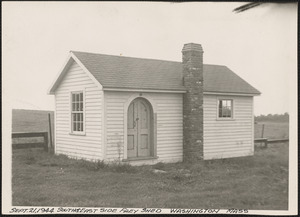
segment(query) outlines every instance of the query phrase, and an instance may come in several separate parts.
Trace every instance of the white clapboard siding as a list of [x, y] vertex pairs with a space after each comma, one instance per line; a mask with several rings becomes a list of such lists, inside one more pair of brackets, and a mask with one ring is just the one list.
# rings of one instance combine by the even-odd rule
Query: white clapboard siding
[[[204, 159], [214, 159], [223, 158], [244, 156], [253, 155], [253, 111], [253, 97], [249, 96], [224, 96], [204, 95]], [[217, 117], [217, 102], [219, 98], [229, 99], [233, 99], [233, 110], [234, 114], [232, 120], [219, 120]]]
[[[142, 97], [151, 99], [156, 104], [157, 119], [156, 128], [157, 138], [157, 153], [158, 159], [150, 162], [156, 162], [160, 161], [169, 162], [173, 162], [182, 161], [183, 151], [183, 133], [182, 100], [182, 94], [174, 93], [145, 93]], [[106, 122], [106, 159], [111, 160], [118, 159], [119, 155], [123, 158], [124, 148], [124, 139], [127, 139], [127, 135], [124, 135], [124, 118], [127, 118], [127, 111], [124, 113], [124, 106], [135, 93], [127, 92], [105, 91], [104, 94], [105, 98]], [[122, 145], [119, 149], [118, 143]]]
[[[103, 149], [102, 144], [102, 104], [103, 92], [80, 67], [77, 63], [74, 62], [69, 69], [55, 92], [56, 108], [56, 145], [55, 149], [57, 154], [64, 154], [70, 157], [91, 160], [99, 160], [103, 159], [102, 154]], [[70, 120], [70, 91], [79, 90], [85, 90], [85, 135], [74, 135], [70, 134], [71, 121]]]

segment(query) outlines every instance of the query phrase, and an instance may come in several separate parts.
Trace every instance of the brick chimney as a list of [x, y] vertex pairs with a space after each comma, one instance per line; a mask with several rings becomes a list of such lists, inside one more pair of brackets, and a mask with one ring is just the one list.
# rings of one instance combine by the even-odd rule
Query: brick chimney
[[184, 95], [183, 100], [183, 161], [194, 161], [203, 159], [203, 50], [201, 44], [190, 43], [189, 44], [185, 44], [182, 50], [183, 80], [183, 85], [186, 87], [187, 91]]

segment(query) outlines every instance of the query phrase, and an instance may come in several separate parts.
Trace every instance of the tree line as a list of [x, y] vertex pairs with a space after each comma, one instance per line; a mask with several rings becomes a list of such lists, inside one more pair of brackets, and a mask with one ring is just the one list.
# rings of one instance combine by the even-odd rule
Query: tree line
[[273, 114], [263, 115], [255, 116], [255, 121], [289, 121], [289, 115], [286, 111], [284, 114]]

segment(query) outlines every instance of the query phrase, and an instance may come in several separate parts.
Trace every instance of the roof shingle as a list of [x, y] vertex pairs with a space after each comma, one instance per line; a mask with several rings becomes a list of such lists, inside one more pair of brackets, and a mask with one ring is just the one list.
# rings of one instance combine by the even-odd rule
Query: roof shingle
[[[159, 60], [138, 58], [89, 53], [83, 52], [71, 51], [100, 83], [105, 88], [124, 88], [145, 89], [168, 90], [185, 90], [182, 79], [182, 63], [180, 62]], [[207, 92], [242, 93], [251, 94], [259, 94], [261, 93], [225, 66], [204, 64], [204, 91]]]

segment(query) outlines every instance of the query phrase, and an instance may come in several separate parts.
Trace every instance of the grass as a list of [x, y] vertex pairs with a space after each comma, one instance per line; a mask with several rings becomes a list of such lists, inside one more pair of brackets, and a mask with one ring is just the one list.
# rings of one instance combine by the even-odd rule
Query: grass
[[257, 122], [255, 125], [255, 138], [261, 138], [262, 136], [262, 128], [264, 124], [264, 132], [263, 137], [266, 138], [273, 139], [288, 138], [289, 136], [289, 123], [287, 122], [273, 122], [270, 121], [266, 122]]
[[[166, 208], [227, 208], [277, 210], [286, 210], [288, 206], [288, 144], [271, 144], [267, 149], [257, 149], [254, 156], [219, 160], [203, 161], [193, 164], [184, 163], [166, 164], [161, 163], [151, 166], [134, 167], [127, 164], [123, 165], [116, 164], [108, 165], [100, 161], [95, 163], [82, 160], [70, 159], [64, 156], [54, 156], [38, 149], [16, 150], [13, 153], [12, 177], [13, 205], [28, 206], [113, 207], [134, 207], [141, 208], [145, 207]], [[153, 173], [154, 169], [164, 170], [168, 173]]]
[[[50, 113], [52, 130], [52, 141], [54, 141], [54, 111], [33, 110], [13, 109], [12, 112], [12, 132], [49, 132], [49, 128], [48, 113]], [[12, 141], [13, 144], [43, 142], [43, 138], [41, 137], [30, 137], [28, 138], [13, 138]]]
[[54, 122], [54, 113], [53, 111], [33, 110], [13, 109], [12, 112], [12, 132], [36, 132], [47, 131], [49, 130], [48, 113], [52, 114], [51, 115], [51, 120], [52, 128], [53, 130]]

